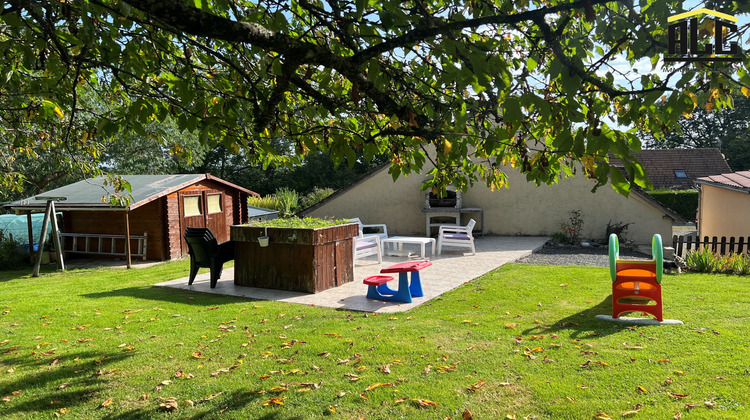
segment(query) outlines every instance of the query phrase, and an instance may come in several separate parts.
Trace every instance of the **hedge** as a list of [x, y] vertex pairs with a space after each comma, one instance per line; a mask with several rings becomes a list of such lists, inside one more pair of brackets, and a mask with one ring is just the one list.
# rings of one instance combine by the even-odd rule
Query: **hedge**
[[682, 216], [689, 221], [694, 221], [695, 219], [698, 206], [699, 196], [699, 192], [696, 190], [659, 190], [649, 192], [650, 195], [664, 206], [669, 208]]

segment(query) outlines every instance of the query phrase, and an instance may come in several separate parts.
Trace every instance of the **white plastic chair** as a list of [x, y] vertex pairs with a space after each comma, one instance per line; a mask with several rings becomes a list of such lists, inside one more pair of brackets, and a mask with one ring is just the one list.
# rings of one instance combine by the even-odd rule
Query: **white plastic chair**
[[[374, 236], [378, 236], [381, 241], [388, 238], [387, 228], [385, 224], [363, 224], [359, 218], [346, 219], [351, 222], [357, 222], [359, 225], [360, 235], [365, 237]], [[365, 229], [372, 230], [377, 230], [377, 232], [371, 233], [362, 233]]]
[[[359, 218], [346, 219], [350, 222], [355, 222], [359, 224], [359, 235], [355, 239], [354, 260], [371, 255], [378, 255], [378, 263], [382, 263], [382, 251], [381, 240], [388, 237], [386, 224], [363, 224]], [[364, 233], [364, 228], [379, 230], [375, 233]]]
[[382, 257], [380, 240], [380, 236], [363, 236], [360, 230], [360, 236], [354, 237], [354, 261], [361, 258], [372, 255], [377, 255], [378, 263], [382, 263]]
[[474, 239], [472, 231], [476, 223], [475, 219], [471, 219], [466, 226], [448, 225], [441, 225], [439, 228], [437, 244], [437, 252], [439, 256], [444, 245], [459, 247], [470, 248], [473, 256], [476, 254], [474, 243]]

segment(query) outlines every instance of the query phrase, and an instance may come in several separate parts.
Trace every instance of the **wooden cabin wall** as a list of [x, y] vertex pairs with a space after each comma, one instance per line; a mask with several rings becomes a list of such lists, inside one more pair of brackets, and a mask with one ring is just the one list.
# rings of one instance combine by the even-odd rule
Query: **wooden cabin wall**
[[[164, 200], [155, 200], [130, 212], [129, 217], [131, 235], [143, 235], [144, 232], [148, 232], [147, 250], [147, 259], [160, 261], [168, 258], [165, 250], [165, 237], [164, 232], [165, 226], [162, 222], [162, 216], [164, 204]], [[82, 234], [102, 234], [125, 235], [125, 212], [101, 210], [97, 211], [74, 210], [63, 212], [63, 232]], [[117, 251], [121, 250], [123, 246], [118, 246]]]

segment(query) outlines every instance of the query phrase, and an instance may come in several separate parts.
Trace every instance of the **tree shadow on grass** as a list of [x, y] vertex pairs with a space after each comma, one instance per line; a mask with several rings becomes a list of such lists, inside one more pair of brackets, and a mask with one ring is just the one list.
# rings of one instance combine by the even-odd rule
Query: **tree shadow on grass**
[[[3, 360], [4, 365], [14, 367], [28, 373], [17, 379], [0, 387], [0, 395], [5, 396], [19, 390], [23, 393], [17, 398], [28, 398], [31, 389], [43, 389], [48, 391], [31, 394], [33, 398], [18, 404], [3, 406], [3, 415], [9, 415], [13, 413], [27, 414], [43, 412], [51, 415], [64, 407], [68, 409], [85, 404], [100, 404], [104, 401], [91, 401], [98, 398], [108, 382], [117, 381], [116, 372], [106, 373], [110, 365], [131, 357], [130, 353], [120, 353], [104, 356], [99, 353], [88, 351], [83, 351], [67, 355], [63, 355], [52, 365], [55, 356], [40, 358], [25, 355]], [[50, 366], [46, 371], [40, 369], [43, 365]], [[92, 362], [92, 358], [98, 362]], [[67, 384], [61, 388], [62, 384]]]
[[[254, 393], [250, 393], [245, 389], [229, 392], [225, 392], [220, 396], [206, 402], [194, 401], [194, 406], [190, 407], [183, 404], [185, 400], [177, 400], [178, 407], [176, 411], [182, 415], [187, 416], [191, 419], [211, 419], [227, 415], [236, 415], [238, 411], [244, 411], [241, 416], [246, 418], [274, 420], [279, 419], [292, 420], [303, 419], [303, 416], [293, 414], [283, 411], [279, 411], [274, 407], [262, 407], [262, 401], [268, 399], [273, 395]], [[114, 420], [138, 420], [153, 417], [157, 412], [164, 411], [160, 407], [162, 401], [156, 397], [143, 407], [128, 410], [128, 411], [109, 414], [106, 418]]]
[[167, 302], [179, 303], [199, 306], [212, 305], [243, 302], [254, 301], [259, 300], [250, 298], [197, 292], [187, 290], [154, 286], [143, 286], [141, 287], [130, 287], [117, 289], [101, 292], [82, 294], [80, 296], [95, 299], [118, 297], [130, 297], [138, 299]]
[[[524, 335], [541, 335], [558, 334], [562, 332], [569, 332], [571, 337], [575, 339], [592, 338], [605, 336], [618, 333], [633, 326], [626, 323], [614, 322], [602, 320], [595, 318], [596, 315], [612, 315], [612, 296], [610, 295], [599, 303], [580, 312], [573, 314], [554, 322], [552, 326], [542, 324], [526, 330], [521, 333]], [[640, 324], [639, 328], [646, 327]]]

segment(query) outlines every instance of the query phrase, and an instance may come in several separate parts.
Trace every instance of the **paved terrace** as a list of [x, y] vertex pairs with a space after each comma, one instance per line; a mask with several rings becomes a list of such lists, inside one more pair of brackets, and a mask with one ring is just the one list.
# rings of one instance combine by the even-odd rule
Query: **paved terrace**
[[[431, 255], [428, 244], [425, 259], [432, 261], [432, 266], [420, 271], [425, 297], [415, 298], [411, 304], [366, 299], [367, 286], [361, 282], [366, 277], [379, 274], [381, 269], [396, 263], [420, 259], [418, 246], [404, 245], [404, 250], [413, 251], [410, 257], [399, 257], [385, 256], [382, 263], [378, 264], [375, 255], [356, 262], [353, 282], [314, 294], [239, 286], [234, 285], [234, 268], [226, 268], [214, 289], [210, 289], [209, 270], [203, 269], [192, 285], [188, 286], [188, 277], [161, 283], [155, 285], [199, 292], [228, 295], [253, 299], [269, 300], [349, 310], [386, 313], [407, 311], [463, 284], [481, 276], [509, 262], [515, 261], [542, 247], [548, 239], [547, 237], [508, 237], [489, 236], [475, 239], [476, 256], [445, 246], [442, 255]], [[398, 273], [392, 283], [393, 289], [397, 287]]]

